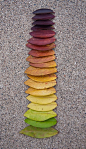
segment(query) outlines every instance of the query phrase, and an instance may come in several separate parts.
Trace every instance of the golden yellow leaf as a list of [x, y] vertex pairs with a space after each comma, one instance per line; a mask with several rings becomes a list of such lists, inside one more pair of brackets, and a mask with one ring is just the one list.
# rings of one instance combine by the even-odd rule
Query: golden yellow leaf
[[57, 72], [57, 68], [53, 67], [54, 68], [36, 68], [31, 66], [29, 67], [25, 70], [26, 75], [27, 74], [28, 74], [36, 76], [41, 76], [54, 73]]
[[36, 96], [44, 96], [56, 93], [56, 91], [54, 87], [53, 87], [46, 89], [35, 89], [31, 87], [29, 89], [25, 91], [25, 93], [30, 94]]
[[29, 79], [23, 83], [26, 83], [24, 84], [30, 86], [30, 87], [38, 89], [42, 89], [49, 88], [56, 85], [56, 80], [54, 80], [47, 82], [38, 82], [31, 80], [33, 79]]
[[39, 82], [46, 82], [51, 81], [56, 79], [56, 74], [50, 74], [43, 76], [34, 76], [27, 74], [28, 77], [33, 80]]

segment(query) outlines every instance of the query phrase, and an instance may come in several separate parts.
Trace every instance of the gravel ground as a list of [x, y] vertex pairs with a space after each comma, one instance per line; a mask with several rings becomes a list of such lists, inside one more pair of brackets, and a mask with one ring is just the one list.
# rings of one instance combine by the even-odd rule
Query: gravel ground
[[[86, 142], [85, 137], [85, 96], [86, 98], [85, 85], [86, 76], [85, 69], [85, 34], [85, 7], [86, 1], [84, 0], [38, 0], [1, 0], [1, 50], [2, 48], [1, 57], [1, 149], [86, 149], [85, 142]], [[26, 59], [30, 50], [29, 48], [26, 48], [25, 44], [30, 37], [29, 32], [31, 31], [32, 21], [31, 19], [33, 15], [32, 12], [37, 9], [42, 7], [46, 8], [50, 8], [55, 11], [55, 16], [56, 16], [54, 20], [55, 24], [56, 38], [57, 38], [55, 52], [57, 57], [56, 62], [58, 66], [58, 76], [56, 88], [58, 98], [57, 102], [58, 106], [55, 111], [58, 115], [57, 119], [58, 123], [55, 127], [59, 132], [59, 134], [50, 138], [40, 139], [32, 138], [19, 133], [19, 131], [27, 126], [24, 121], [24, 117], [23, 115], [27, 110], [27, 106], [30, 101], [27, 101], [25, 91], [28, 87], [24, 85], [24, 81], [28, 79], [24, 73], [24, 72], [28, 66], [28, 62], [26, 62]]]

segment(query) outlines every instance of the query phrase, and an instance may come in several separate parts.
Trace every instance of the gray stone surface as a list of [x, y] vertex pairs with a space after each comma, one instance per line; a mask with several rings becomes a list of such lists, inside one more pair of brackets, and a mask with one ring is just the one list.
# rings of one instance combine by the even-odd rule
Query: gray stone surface
[[[1, 125], [1, 149], [86, 149], [85, 142], [86, 142], [85, 137], [85, 101], [86, 97], [85, 86], [86, 77], [85, 68], [85, 46], [86, 48], [85, 41], [85, 25], [86, 27], [85, 20], [85, 0], [45, 0], [1, 0], [1, 50], [2, 48], [1, 55], [1, 121], [0, 119]], [[58, 105], [57, 109], [55, 110], [58, 115], [57, 120], [58, 122], [55, 128], [59, 130], [59, 134], [53, 137], [44, 139], [37, 139], [26, 136], [19, 134], [20, 130], [27, 126], [24, 121], [24, 117], [23, 115], [27, 109], [28, 101], [26, 100], [26, 96], [25, 91], [28, 87], [24, 85], [24, 81], [28, 79], [24, 72], [29, 65], [26, 59], [30, 50], [28, 47], [27, 49], [25, 45], [30, 36], [29, 34], [30, 30], [32, 21], [31, 19], [33, 15], [32, 12], [37, 9], [43, 7], [54, 9], [56, 18], [54, 20], [55, 24], [56, 38], [57, 38], [55, 51], [57, 59], [56, 60], [58, 67], [58, 78], [56, 87], [58, 99], [57, 101]]]

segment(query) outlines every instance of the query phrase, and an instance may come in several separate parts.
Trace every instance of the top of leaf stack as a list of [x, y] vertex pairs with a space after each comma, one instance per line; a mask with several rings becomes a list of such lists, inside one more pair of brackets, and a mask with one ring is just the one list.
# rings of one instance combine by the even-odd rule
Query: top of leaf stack
[[50, 13], [54, 13], [53, 10], [49, 9], [41, 8], [43, 9], [39, 9], [33, 12], [33, 14], [41, 14]]

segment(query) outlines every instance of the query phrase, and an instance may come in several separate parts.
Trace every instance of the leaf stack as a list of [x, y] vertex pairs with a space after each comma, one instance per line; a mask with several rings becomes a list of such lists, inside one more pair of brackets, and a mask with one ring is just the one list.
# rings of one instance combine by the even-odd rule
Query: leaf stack
[[32, 13], [36, 15], [32, 18], [35, 21], [31, 24], [34, 26], [30, 29], [33, 31], [29, 33], [32, 37], [27, 42], [26, 46], [32, 50], [29, 52], [29, 56], [25, 59], [28, 61], [30, 66], [25, 70], [25, 72], [29, 78], [24, 83], [29, 86], [28, 90], [25, 91], [25, 93], [30, 94], [26, 97], [30, 102], [27, 107], [29, 108], [29, 110], [25, 112], [24, 116], [26, 117], [25, 122], [30, 125], [19, 132], [29, 136], [37, 138], [44, 138], [53, 136], [57, 134], [58, 132], [56, 129], [52, 128], [57, 122], [55, 118], [57, 115], [53, 110], [57, 107], [57, 103], [56, 102], [57, 96], [55, 95], [56, 91], [54, 87], [56, 84], [56, 74], [55, 74], [57, 71], [55, 59], [55, 53], [53, 49], [54, 47], [55, 49], [55, 40], [56, 40], [54, 36], [55, 34], [54, 30], [53, 32], [54, 26], [53, 28], [54, 23], [55, 22], [51, 21], [55, 16], [54, 17], [54, 12], [50, 9], [39, 9], [35, 11]]

